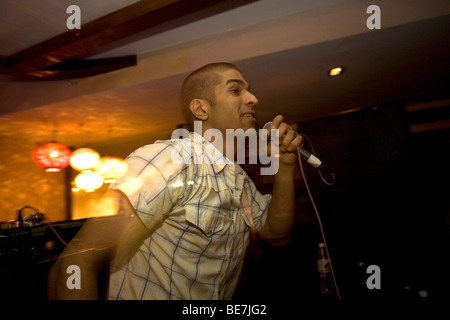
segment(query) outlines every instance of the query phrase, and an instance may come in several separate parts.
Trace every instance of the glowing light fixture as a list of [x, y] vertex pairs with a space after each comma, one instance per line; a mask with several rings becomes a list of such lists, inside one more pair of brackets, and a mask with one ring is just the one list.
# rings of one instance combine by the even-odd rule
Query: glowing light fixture
[[103, 156], [99, 161], [95, 167], [96, 172], [103, 178], [105, 183], [110, 183], [115, 182], [119, 178], [123, 176], [128, 171], [128, 167], [124, 160], [118, 157], [110, 156]]
[[63, 144], [55, 142], [50, 142], [42, 145], [35, 149], [32, 154], [32, 158], [35, 163], [39, 166], [45, 169], [46, 172], [58, 172], [69, 165], [69, 161], [71, 154], [71, 150]]
[[73, 152], [70, 158], [70, 166], [74, 169], [80, 171], [88, 170], [93, 168], [98, 162], [100, 158], [100, 157], [99, 153], [94, 150], [90, 148], [79, 148]]
[[84, 190], [86, 192], [91, 192], [97, 189], [103, 185], [103, 180], [101, 176], [97, 173], [90, 170], [85, 170], [76, 176], [74, 181], [76, 186], [77, 187]]
[[328, 76], [336, 76], [342, 74], [343, 70], [341, 67], [337, 67], [332, 69], [331, 69], [328, 74], [330, 75]]

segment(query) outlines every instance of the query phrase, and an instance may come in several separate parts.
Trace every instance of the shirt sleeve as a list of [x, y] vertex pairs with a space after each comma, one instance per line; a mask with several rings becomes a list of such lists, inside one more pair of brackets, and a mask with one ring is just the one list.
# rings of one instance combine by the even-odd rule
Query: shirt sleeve
[[246, 193], [244, 194], [243, 205], [244, 203], [243, 209], [244, 209], [243, 213], [245, 221], [254, 232], [259, 232], [265, 224], [267, 217], [268, 210], [272, 196], [269, 194], [262, 195], [257, 189], [253, 182], [248, 178], [245, 183]]
[[169, 213], [183, 194], [184, 186], [183, 171], [183, 162], [179, 154], [171, 144], [157, 143], [139, 148], [131, 154], [125, 159], [128, 169], [127, 174], [109, 187], [113, 189], [118, 189], [125, 193], [136, 212], [146, 227], [150, 230], [158, 223], [162, 221], [165, 215]]

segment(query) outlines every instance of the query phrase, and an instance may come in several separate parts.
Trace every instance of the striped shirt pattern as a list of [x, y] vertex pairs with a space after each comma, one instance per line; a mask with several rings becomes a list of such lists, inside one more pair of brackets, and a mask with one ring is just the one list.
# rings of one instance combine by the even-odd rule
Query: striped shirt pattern
[[161, 141], [139, 148], [126, 159], [129, 169], [126, 175], [111, 186], [125, 193], [145, 226], [152, 232], [126, 266], [118, 268], [111, 264], [111, 272], [109, 294], [109, 299], [231, 299], [235, 290], [249, 241], [251, 230], [258, 232], [265, 222], [271, 196], [260, 194], [251, 180], [239, 165], [228, 160], [204, 138], [195, 133], [191, 133], [189, 138]]

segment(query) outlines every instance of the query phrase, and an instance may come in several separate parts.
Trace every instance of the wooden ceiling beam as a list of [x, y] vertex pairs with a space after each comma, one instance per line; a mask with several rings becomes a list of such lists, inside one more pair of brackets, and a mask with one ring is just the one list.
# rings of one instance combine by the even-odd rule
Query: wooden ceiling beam
[[[143, 0], [83, 25], [78, 29], [71, 30], [7, 57], [3, 58], [2, 68], [11, 68], [19, 72], [32, 73], [69, 59], [80, 58], [85, 58], [106, 50], [110, 50], [114, 44], [123, 45], [127, 38], [170, 21], [177, 20], [176, 26], [171, 24], [171, 28], [188, 23], [255, 1], [251, 0], [242, 1], [232, 0], [210, 0], [206, 1], [190, 0]], [[191, 17], [186, 19], [180, 19], [185, 16]], [[163, 32], [160, 28], [157, 32]], [[137, 41], [134, 36], [133, 41]]]
[[69, 59], [57, 64], [39, 70], [23, 72], [12, 69], [0, 68], [0, 81], [48, 81], [74, 79], [88, 77], [97, 75], [137, 65], [137, 59], [135, 55], [127, 56], [110, 58], [82, 60], [83, 59]]

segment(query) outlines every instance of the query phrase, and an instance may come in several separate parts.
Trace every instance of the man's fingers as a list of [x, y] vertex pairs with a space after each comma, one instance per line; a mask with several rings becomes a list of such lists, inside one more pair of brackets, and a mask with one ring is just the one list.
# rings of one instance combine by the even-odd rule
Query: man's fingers
[[298, 148], [300, 148], [303, 146], [304, 142], [304, 140], [302, 136], [296, 133], [296, 137], [292, 140], [287, 149], [288, 152], [291, 152]]
[[279, 132], [279, 137], [281, 143], [284, 139], [286, 134], [290, 129], [290, 126], [285, 123], [281, 123], [278, 128]]
[[297, 134], [294, 130], [290, 129], [289, 128], [285, 134], [283, 134], [281, 143], [280, 148], [281, 151], [284, 152], [288, 151], [292, 151], [293, 150], [289, 150], [289, 148], [292, 142], [296, 137]]
[[279, 129], [280, 126], [283, 122], [283, 116], [281, 115], [277, 115], [273, 120], [272, 122], [271, 129]]
[[283, 115], [278, 115], [273, 119], [272, 124], [270, 129], [278, 129], [279, 139], [278, 143], [279, 143], [281, 153], [282, 152], [292, 152], [297, 148], [302, 146], [304, 142], [303, 137], [298, 134], [291, 126], [283, 122]]

